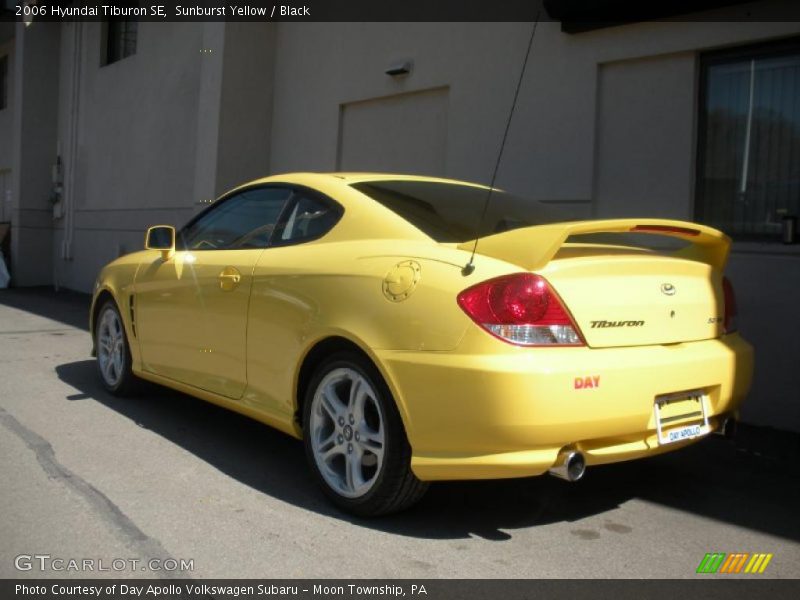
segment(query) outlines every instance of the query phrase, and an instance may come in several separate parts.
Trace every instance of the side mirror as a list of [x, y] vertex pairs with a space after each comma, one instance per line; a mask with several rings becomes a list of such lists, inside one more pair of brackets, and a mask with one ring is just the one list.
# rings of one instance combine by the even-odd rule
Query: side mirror
[[161, 251], [162, 259], [166, 261], [174, 255], [175, 249], [175, 243], [176, 233], [174, 227], [167, 225], [159, 225], [148, 228], [145, 240], [145, 248], [149, 250], [157, 250]]

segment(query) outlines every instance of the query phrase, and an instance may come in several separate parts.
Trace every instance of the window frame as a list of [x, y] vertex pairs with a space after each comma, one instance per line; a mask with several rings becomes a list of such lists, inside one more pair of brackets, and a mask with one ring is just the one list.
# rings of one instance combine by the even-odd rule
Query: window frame
[[[275, 247], [283, 247], [303, 244], [317, 240], [328, 234], [340, 222], [345, 210], [342, 205], [326, 195], [314, 189], [299, 185], [276, 182], [261, 184], [255, 184], [237, 188], [228, 192], [198, 213], [179, 229], [176, 235], [176, 251], [204, 252], [225, 251], [242, 251], [263, 250]], [[244, 193], [260, 189], [285, 189], [289, 191], [289, 196], [282, 207], [266, 245], [261, 248], [204, 248], [192, 249], [185, 247], [183, 236], [185, 231], [210, 212], [218, 208], [224, 203]], [[304, 194], [332, 208], [336, 213], [336, 218], [328, 229], [317, 235], [297, 240], [281, 240], [276, 243], [275, 239], [275, 233], [283, 228], [286, 224], [296, 203], [298, 194]]]
[[[702, 214], [705, 208], [703, 194], [703, 175], [705, 171], [708, 116], [707, 104], [708, 76], [711, 67], [747, 60], [785, 56], [795, 54], [800, 55], [800, 36], [794, 35], [781, 39], [701, 52], [698, 57], [699, 70], [696, 114], [697, 118], [694, 170], [693, 218], [698, 222], [706, 223]], [[733, 240], [745, 242], [768, 242], [781, 243], [776, 235], [733, 232], [725, 231]]]
[[[102, 25], [101, 46], [101, 67], [117, 63], [136, 55], [138, 51], [139, 41], [139, 31], [140, 21], [136, 18], [129, 18], [117, 17], [103, 21]], [[129, 22], [136, 22], [136, 37], [132, 53], [122, 55], [115, 58], [112, 57], [112, 45], [114, 41], [112, 37], [113, 30], [118, 26]]]

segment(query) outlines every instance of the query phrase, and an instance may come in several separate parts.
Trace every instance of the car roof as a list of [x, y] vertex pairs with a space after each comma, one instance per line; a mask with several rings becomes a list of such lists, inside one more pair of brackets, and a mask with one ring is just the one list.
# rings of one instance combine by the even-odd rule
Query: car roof
[[297, 185], [314, 189], [330, 197], [345, 208], [345, 214], [332, 231], [324, 237], [326, 241], [340, 241], [364, 239], [397, 239], [434, 241], [430, 237], [400, 215], [353, 187], [354, 184], [387, 181], [426, 182], [475, 187], [488, 190], [488, 187], [478, 184], [450, 179], [418, 175], [389, 173], [365, 172], [294, 172], [275, 175], [247, 182], [224, 195], [255, 186], [273, 184]]
[[331, 180], [342, 182], [347, 184], [364, 183], [378, 181], [414, 181], [444, 183], [470, 186], [488, 189], [485, 185], [453, 179], [421, 175], [379, 172], [291, 172], [267, 177], [247, 182], [245, 186], [261, 183], [280, 182], [310, 185], [317, 183], [331, 182]]

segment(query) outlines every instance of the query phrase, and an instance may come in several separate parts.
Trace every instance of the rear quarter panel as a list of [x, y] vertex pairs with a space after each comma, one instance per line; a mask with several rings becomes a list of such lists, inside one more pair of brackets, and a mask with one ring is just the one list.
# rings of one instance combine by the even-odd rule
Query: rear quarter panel
[[[457, 347], [471, 321], [456, 305], [457, 293], [478, 280], [476, 274], [466, 277], [460, 272], [468, 256], [455, 248], [400, 240], [323, 243], [270, 249], [263, 254], [255, 270], [249, 310], [247, 347], [248, 363], [248, 386], [243, 402], [266, 412], [276, 421], [291, 423], [297, 406], [296, 385], [303, 359], [316, 344], [329, 337], [338, 336], [353, 342], [372, 358], [382, 372], [394, 395], [404, 421], [408, 422], [403, 395], [394, 383], [393, 374], [376, 358], [380, 350], [445, 352]], [[407, 298], [397, 301], [384, 294], [384, 280], [396, 264], [413, 260], [419, 267], [419, 280]], [[498, 275], [510, 268], [490, 259], [483, 264], [493, 264]], [[480, 277], [495, 276], [484, 272]]]

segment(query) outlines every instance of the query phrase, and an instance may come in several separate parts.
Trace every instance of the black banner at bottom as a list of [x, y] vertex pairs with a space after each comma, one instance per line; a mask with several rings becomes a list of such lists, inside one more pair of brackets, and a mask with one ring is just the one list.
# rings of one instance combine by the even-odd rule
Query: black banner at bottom
[[149, 600], [240, 599], [318, 599], [339, 598], [345, 600], [416, 598], [427, 600], [485, 599], [522, 600], [561, 598], [573, 600], [608, 598], [621, 599], [662, 598], [670, 600], [685, 597], [728, 600], [766, 594], [769, 600], [796, 598], [800, 589], [799, 580], [744, 579], [716, 577], [712, 579], [666, 580], [471, 580], [467, 579], [419, 580], [406, 579], [388, 580], [319, 580], [309, 579], [287, 580], [168, 580], [58, 579], [0, 580], [0, 598], [67, 600], [140, 598]]

